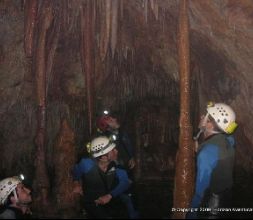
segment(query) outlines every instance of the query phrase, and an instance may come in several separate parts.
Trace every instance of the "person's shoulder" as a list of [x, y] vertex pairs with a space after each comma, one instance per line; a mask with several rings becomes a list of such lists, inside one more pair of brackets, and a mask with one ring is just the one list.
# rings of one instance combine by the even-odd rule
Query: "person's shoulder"
[[123, 176], [128, 176], [127, 172], [124, 168], [120, 167], [117, 166], [115, 170], [118, 175]]
[[11, 209], [8, 208], [4, 210], [0, 215], [0, 219], [16, 219], [16, 213]]
[[87, 157], [86, 158], [82, 158], [80, 162], [80, 164], [91, 165], [91, 164], [95, 164], [95, 163], [94, 159]]
[[117, 164], [116, 167], [116, 169], [124, 170], [125, 168], [123, 165], [119, 164]]
[[230, 145], [233, 146], [235, 145], [235, 137], [232, 135], [228, 135], [226, 138]]
[[205, 156], [205, 155], [209, 156], [215, 154], [215, 155], [217, 154], [219, 150], [219, 146], [215, 144], [211, 143], [206, 143], [208, 144], [204, 144], [203, 147], [199, 153], [199, 156]]
[[89, 161], [94, 160], [90, 157], [84, 157], [83, 156], [82, 161]]

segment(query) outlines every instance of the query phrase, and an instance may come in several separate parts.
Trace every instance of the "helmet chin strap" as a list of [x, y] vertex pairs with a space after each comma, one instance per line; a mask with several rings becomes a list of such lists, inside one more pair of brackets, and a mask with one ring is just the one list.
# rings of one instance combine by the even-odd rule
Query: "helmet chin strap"
[[210, 113], [207, 113], [204, 118], [202, 124], [202, 125], [199, 129], [199, 131], [195, 137], [194, 135], [193, 139], [196, 141], [198, 141], [199, 138], [202, 133], [216, 134], [221, 133], [221, 132], [213, 130], [214, 129], [208, 129], [206, 126], [209, 114]]
[[196, 136], [193, 137], [194, 140], [197, 141], [202, 133], [204, 133], [207, 129], [206, 130], [206, 125], [209, 114], [210, 113], [207, 113], [204, 118], [201, 126], [199, 129], [199, 130]]
[[198, 140], [200, 136], [205, 130], [204, 128], [200, 128], [199, 131], [196, 136], [195, 136], [192, 138], [196, 141], [198, 141]]
[[16, 201], [17, 204], [19, 202], [19, 198], [18, 200], [16, 189], [12, 192], [14, 193], [14, 197]]
[[210, 134], [216, 134], [221, 133], [221, 132], [213, 130], [214, 129], [205, 129], [205, 131], [206, 131]]

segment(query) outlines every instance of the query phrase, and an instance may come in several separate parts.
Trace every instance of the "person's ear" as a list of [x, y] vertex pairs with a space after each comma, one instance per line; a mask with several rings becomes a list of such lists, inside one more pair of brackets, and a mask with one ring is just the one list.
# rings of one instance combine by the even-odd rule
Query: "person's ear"
[[17, 201], [13, 195], [12, 197], [11, 195], [10, 200], [12, 204], [16, 204], [17, 202]]
[[211, 121], [210, 126], [212, 129], [215, 129], [215, 125], [213, 121], [212, 123]]

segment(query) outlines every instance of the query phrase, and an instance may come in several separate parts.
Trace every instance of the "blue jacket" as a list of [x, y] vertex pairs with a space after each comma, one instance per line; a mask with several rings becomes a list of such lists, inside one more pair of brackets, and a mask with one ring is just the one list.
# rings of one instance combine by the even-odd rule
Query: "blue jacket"
[[224, 134], [216, 134], [209, 139], [204, 142], [200, 147], [197, 157], [197, 169], [196, 182], [195, 193], [192, 200], [191, 204], [191, 208], [196, 208], [200, 207], [202, 201], [207, 191], [218, 194], [227, 189], [231, 188], [233, 182], [232, 178], [234, 158], [234, 149], [235, 141], [233, 136], [229, 136]]

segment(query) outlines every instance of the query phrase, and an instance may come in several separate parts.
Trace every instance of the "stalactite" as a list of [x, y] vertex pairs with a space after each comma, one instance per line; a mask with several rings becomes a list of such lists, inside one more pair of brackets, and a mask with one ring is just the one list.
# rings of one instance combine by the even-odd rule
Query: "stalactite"
[[46, 93], [47, 95], [48, 91], [49, 84], [52, 78], [52, 70], [54, 58], [55, 54], [59, 39], [59, 35], [61, 26], [60, 18], [62, 17], [61, 10], [58, 8], [54, 14], [54, 21], [52, 27], [50, 31], [47, 35], [48, 35], [47, 40], [47, 44], [48, 52], [46, 66]]
[[154, 12], [156, 20], [158, 20], [159, 16], [159, 6], [157, 2], [155, 4]]
[[68, 14], [68, 0], [63, 0], [61, 1], [62, 7], [61, 6], [62, 14], [62, 21], [61, 19], [63, 30], [65, 31], [62, 33], [66, 33], [67, 26]]
[[[102, 62], [105, 58], [105, 56], [106, 56], [110, 41], [110, 37], [111, 21], [111, 2], [112, 4], [111, 0], [108, 0], [104, 1], [105, 6], [104, 7], [104, 13], [101, 15], [104, 15], [101, 19], [102, 20], [100, 34], [100, 53], [101, 58]], [[104, 17], [105, 16], [105, 19]]]
[[[69, 0], [62, 0], [59, 2], [61, 5], [61, 21], [64, 35], [68, 35], [72, 30], [75, 23], [76, 22], [75, 17], [79, 15], [78, 11], [78, 7], [74, 4], [77, 3], [78, 5], [78, 1], [74, 1], [70, 2]], [[72, 6], [73, 8], [70, 7]]]
[[123, 56], [126, 61], [127, 53], [127, 46], [126, 46], [121, 50], [123, 50], [122, 53]]
[[41, 10], [39, 27], [38, 28], [38, 37], [35, 58], [35, 70], [37, 86], [38, 110], [38, 128], [35, 140], [37, 147], [35, 167], [35, 180], [34, 184], [36, 189], [38, 193], [37, 201], [41, 206], [42, 208], [46, 208], [48, 205], [48, 200], [49, 182], [46, 165], [45, 151], [46, 137], [46, 55], [46, 46], [47, 32], [52, 23], [53, 17], [52, 10], [52, 6], [49, 1], [44, 1]]
[[28, 57], [32, 57], [33, 49], [34, 35], [34, 31], [36, 23], [37, 14], [38, 6], [38, 1], [36, 0], [26, 0], [25, 3], [25, 9], [24, 14], [25, 18], [24, 29], [24, 41], [25, 55]]
[[155, 16], [156, 20], [158, 20], [159, 14], [159, 6], [157, 0], [150, 0], [150, 6]]
[[155, 10], [155, 3], [156, 5], [155, 0], [150, 0], [150, 6], [152, 11], [154, 12]]
[[73, 1], [69, 0], [62, 0], [58, 2], [61, 6], [61, 10], [62, 16], [61, 15], [62, 20], [62, 24], [64, 31], [63, 33], [66, 35], [73, 33], [74, 35], [75, 25], [78, 21], [77, 19], [78, 19], [80, 15], [79, 11], [81, 3], [81, 0], [77, 0]]
[[[180, 0], [179, 29], [179, 37], [178, 41], [179, 59], [180, 81], [180, 120], [179, 124], [180, 128], [179, 144], [179, 148], [177, 153], [176, 170], [174, 189], [174, 202], [173, 207], [177, 208], [188, 207], [193, 191], [194, 174], [193, 176], [194, 153], [192, 137], [192, 127], [190, 123], [190, 70], [189, 65], [190, 61], [189, 54], [189, 38], [188, 9], [188, 0]], [[180, 219], [185, 217], [185, 212], [173, 212], [173, 218]]]
[[119, 5], [120, 3], [120, 17], [122, 21], [124, 18], [124, 5], [123, 0], [118, 0], [120, 1]]
[[92, 0], [88, 0], [82, 5], [81, 12], [81, 55], [82, 61], [83, 71], [85, 74], [85, 78], [87, 106], [88, 122], [89, 130], [89, 134], [90, 136], [92, 132], [93, 110], [93, 100], [94, 96], [93, 92], [93, 85], [94, 79], [93, 81], [94, 69], [94, 56], [93, 52], [94, 48], [94, 18], [93, 9], [94, 5]]
[[166, 16], [166, 11], [163, 7], [162, 12], [162, 33], [164, 34], [165, 33], [165, 29], [166, 21], [165, 22]]
[[135, 67], [134, 53], [134, 48], [132, 48], [131, 51], [131, 60], [132, 62], [131, 65], [132, 63], [131, 67]]
[[145, 1], [144, 4], [144, 16], [146, 24], [147, 24], [148, 20], [148, 1]]
[[111, 47], [112, 57], [114, 57], [115, 50], [116, 48], [118, 33], [118, 19], [119, 19], [118, 15], [119, 7], [119, 1], [117, 0], [112, 0], [111, 15], [111, 26], [110, 43]]

